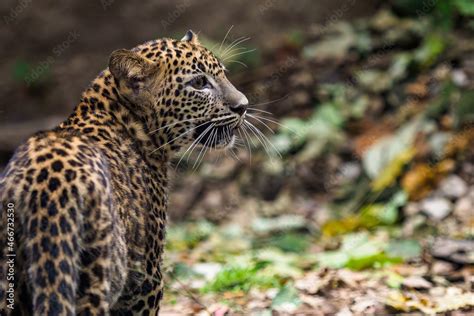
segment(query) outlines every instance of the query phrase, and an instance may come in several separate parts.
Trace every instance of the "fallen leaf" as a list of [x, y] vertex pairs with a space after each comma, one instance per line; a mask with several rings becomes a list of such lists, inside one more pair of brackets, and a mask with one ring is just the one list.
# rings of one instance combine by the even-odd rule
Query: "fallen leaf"
[[402, 285], [403, 285], [409, 288], [418, 289], [428, 289], [432, 287], [432, 284], [425, 279], [419, 276], [411, 276], [409, 277], [404, 279], [402, 283]]

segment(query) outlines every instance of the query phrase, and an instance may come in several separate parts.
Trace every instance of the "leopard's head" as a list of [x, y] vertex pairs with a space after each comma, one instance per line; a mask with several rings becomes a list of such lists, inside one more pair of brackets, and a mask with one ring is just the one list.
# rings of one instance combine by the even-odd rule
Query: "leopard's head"
[[130, 104], [146, 124], [149, 133], [155, 136], [157, 144], [172, 151], [176, 151], [183, 147], [198, 144], [213, 148], [222, 148], [233, 145], [235, 139], [234, 132], [244, 122], [248, 101], [244, 94], [237, 90], [227, 78], [225, 67], [212, 52], [200, 44], [195, 33], [188, 31], [182, 40], [162, 39], [148, 42], [131, 50], [120, 49], [112, 53], [109, 63], [109, 69], [116, 80], [120, 95]]

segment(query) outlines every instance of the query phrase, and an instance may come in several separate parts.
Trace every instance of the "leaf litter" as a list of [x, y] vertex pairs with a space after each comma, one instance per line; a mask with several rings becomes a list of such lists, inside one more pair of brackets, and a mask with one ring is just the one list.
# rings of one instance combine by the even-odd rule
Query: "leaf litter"
[[[247, 57], [254, 65], [235, 78], [254, 100], [260, 110], [274, 113], [265, 123], [277, 133], [268, 135], [274, 146], [268, 152], [255, 141], [250, 143], [252, 159], [243, 150], [237, 153], [238, 161], [212, 153], [196, 173], [183, 164], [178, 171], [190, 174], [176, 178], [170, 204], [172, 225], [169, 230], [165, 262], [167, 285], [161, 315], [380, 315], [406, 313], [468, 315], [474, 312], [474, 96], [473, 46], [466, 45], [466, 34], [473, 33], [468, 17], [473, 17], [474, 7], [467, 1], [450, 1], [449, 10], [442, 6], [420, 16], [411, 1], [394, 1], [393, 10], [382, 9], [373, 18], [351, 22], [335, 22], [315, 34], [315, 28], [284, 38], [268, 53], [251, 52]], [[455, 25], [450, 21], [458, 16], [463, 18]], [[195, 157], [189, 157], [188, 167], [193, 165]], [[277, 102], [265, 102], [285, 95]]]

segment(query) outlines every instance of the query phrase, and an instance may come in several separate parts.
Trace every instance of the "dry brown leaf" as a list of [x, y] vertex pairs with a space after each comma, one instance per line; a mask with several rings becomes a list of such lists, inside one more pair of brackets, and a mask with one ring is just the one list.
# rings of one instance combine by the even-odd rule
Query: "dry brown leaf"
[[427, 85], [424, 83], [417, 82], [409, 84], [408, 84], [405, 89], [405, 92], [410, 95], [415, 96], [419, 98], [425, 98], [428, 94], [429, 91]]
[[455, 163], [453, 160], [447, 159], [433, 165], [426, 163], [419, 163], [412, 167], [403, 177], [401, 181], [401, 185], [411, 200], [419, 200], [426, 196], [435, 188], [438, 183], [446, 174], [454, 169]]
[[469, 148], [473, 146], [474, 142], [474, 127], [466, 128], [455, 135], [453, 137], [447, 144], [445, 148], [445, 156], [450, 157], [456, 156], [455, 155], [460, 152], [465, 152]]
[[354, 145], [354, 151], [357, 157], [362, 157], [365, 151], [368, 149], [379, 140], [384, 137], [391, 135], [394, 131], [394, 127], [390, 122], [386, 122], [376, 123], [372, 122], [369, 128], [362, 133], [362, 134], [355, 138]]
[[433, 296], [416, 292], [417, 291], [407, 292], [391, 291], [386, 300], [386, 304], [398, 310], [409, 312], [418, 310], [426, 314], [431, 314], [442, 313], [462, 308], [466, 308], [474, 306], [474, 293], [463, 292], [461, 289], [454, 287], [449, 287], [441, 296]]

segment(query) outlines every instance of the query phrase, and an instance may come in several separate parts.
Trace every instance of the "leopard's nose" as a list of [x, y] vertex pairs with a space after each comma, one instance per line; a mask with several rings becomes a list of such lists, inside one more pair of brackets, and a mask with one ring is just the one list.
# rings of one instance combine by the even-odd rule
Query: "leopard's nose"
[[230, 105], [230, 109], [231, 111], [240, 115], [243, 115], [247, 109], [249, 102], [248, 104], [248, 100], [243, 94], [242, 96], [236, 104], [232, 105]]
[[248, 102], [246, 103], [240, 103], [229, 107], [231, 111], [240, 115], [243, 115], [245, 112], [248, 106]]

